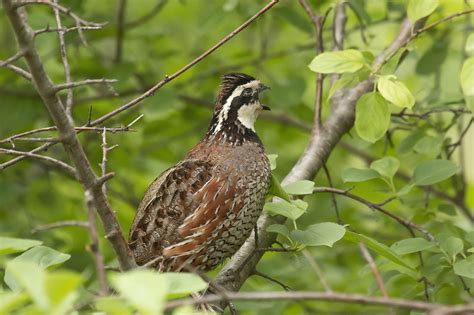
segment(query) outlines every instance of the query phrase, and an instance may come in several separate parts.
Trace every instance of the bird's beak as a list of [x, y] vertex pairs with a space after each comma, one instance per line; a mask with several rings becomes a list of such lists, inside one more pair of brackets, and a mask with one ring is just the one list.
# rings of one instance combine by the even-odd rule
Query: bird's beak
[[265, 105], [261, 105], [263, 110], [267, 110], [270, 111], [271, 109], [271, 108]]
[[260, 84], [260, 88], [259, 91], [260, 93], [266, 90], [268, 90], [271, 88], [263, 84]]

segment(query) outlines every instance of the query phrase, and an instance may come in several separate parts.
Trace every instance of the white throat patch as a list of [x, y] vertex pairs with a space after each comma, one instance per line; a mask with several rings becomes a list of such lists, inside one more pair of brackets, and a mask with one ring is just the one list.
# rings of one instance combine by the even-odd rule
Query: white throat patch
[[256, 120], [261, 109], [261, 105], [258, 101], [247, 105], [243, 105], [238, 111], [238, 115], [237, 117], [240, 122], [246, 127], [252, 130], [253, 131], [255, 131], [254, 126], [254, 124]]
[[[236, 87], [232, 93], [227, 99], [218, 117], [218, 123], [213, 133], [216, 134], [222, 127], [223, 123], [228, 117], [228, 113], [229, 113], [232, 102], [235, 97], [241, 95], [242, 91], [247, 88], [257, 89], [260, 84], [260, 80], [253, 80], [245, 84]], [[241, 123], [248, 128], [254, 130], [253, 124], [258, 114], [254, 111], [255, 119], [250, 123], [252, 117], [247, 113], [242, 113], [242, 116], [240, 113], [243, 107], [253, 107], [251, 106], [243, 106], [239, 110], [238, 117]], [[247, 109], [243, 111], [246, 112], [251, 110]], [[245, 116], [247, 118], [240, 119]], [[250, 104], [252, 105], [256, 103]], [[260, 106], [259, 104], [256, 105]]]

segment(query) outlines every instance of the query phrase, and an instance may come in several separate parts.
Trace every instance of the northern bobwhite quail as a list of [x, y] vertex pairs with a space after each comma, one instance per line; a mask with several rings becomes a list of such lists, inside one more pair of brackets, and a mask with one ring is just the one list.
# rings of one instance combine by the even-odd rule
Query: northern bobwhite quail
[[261, 142], [254, 129], [254, 123], [261, 110], [270, 109], [260, 103], [259, 93], [268, 88], [258, 80], [248, 75], [240, 73], [232, 73], [223, 77], [216, 103], [213, 116], [207, 132], [200, 142], [179, 163], [165, 171], [151, 184], [140, 204], [132, 225], [129, 238], [129, 245], [138, 264], [152, 266], [162, 271], [179, 271], [188, 269], [187, 266], [205, 271], [213, 269], [226, 258], [234, 254], [249, 236], [261, 213], [270, 184], [271, 172], [269, 162]]

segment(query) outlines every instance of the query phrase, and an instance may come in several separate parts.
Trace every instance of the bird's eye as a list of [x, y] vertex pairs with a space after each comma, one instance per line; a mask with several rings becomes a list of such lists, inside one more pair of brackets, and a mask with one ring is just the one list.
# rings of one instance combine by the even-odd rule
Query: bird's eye
[[250, 88], [245, 88], [242, 93], [243, 96], [248, 96], [252, 94], [252, 89]]

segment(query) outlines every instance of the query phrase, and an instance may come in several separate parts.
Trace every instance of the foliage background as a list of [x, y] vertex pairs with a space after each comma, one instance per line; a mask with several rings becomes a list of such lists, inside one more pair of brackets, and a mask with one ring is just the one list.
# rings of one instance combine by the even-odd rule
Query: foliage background
[[[108, 169], [117, 174], [108, 185], [110, 198], [124, 232], [128, 230], [141, 197], [148, 185], [159, 173], [175, 163], [195, 144], [206, 131], [220, 76], [234, 70], [254, 75], [273, 89], [262, 98], [272, 109], [273, 116], [261, 118], [255, 126], [269, 154], [278, 154], [278, 168], [274, 171], [277, 178], [283, 178], [297, 160], [307, 144], [309, 133], [303, 128], [281, 121], [282, 117], [295, 119], [302, 126], [311, 126], [313, 113], [315, 74], [307, 68], [315, 55], [312, 25], [296, 0], [282, 2], [227, 44], [134, 109], [107, 122], [107, 127], [125, 125], [142, 113], [144, 117], [133, 128], [137, 131], [108, 134], [108, 144], [120, 144], [109, 156]], [[112, 86], [118, 95], [104, 85], [82, 87], [75, 90], [74, 118], [76, 125], [86, 124], [90, 107], [94, 119], [142, 93], [165, 75], [172, 73], [194, 58], [259, 9], [265, 1], [230, 0], [224, 1], [165, 1], [160, 12], [146, 22], [134, 27], [126, 27], [121, 60], [116, 61], [117, 1], [72, 0], [61, 3], [88, 20], [109, 23], [101, 30], [85, 32], [90, 47], [83, 47], [76, 32], [66, 34], [72, 76], [75, 81], [90, 78], [113, 78], [119, 81]], [[97, 287], [92, 256], [88, 252], [89, 237], [86, 230], [74, 227], [49, 230], [32, 235], [31, 230], [42, 224], [66, 220], [86, 220], [83, 190], [79, 184], [49, 166], [28, 160], [0, 172], [0, 232], [2, 236], [40, 239], [48, 246], [73, 256], [62, 265], [83, 275], [85, 289]], [[411, 51], [396, 73], [417, 99], [413, 112], [424, 112], [438, 106], [463, 107], [465, 103], [458, 76], [466, 54], [464, 49], [467, 36], [472, 32], [472, 17], [462, 17], [440, 26], [411, 45]], [[400, 153], [400, 143], [411, 134], [431, 135], [455, 142], [459, 135], [458, 124], [466, 125], [472, 116], [464, 115], [447, 131], [441, 130], [451, 122], [452, 113], [444, 113], [413, 121], [413, 125], [403, 126], [394, 117], [391, 127], [391, 144], [384, 138], [373, 144], [361, 140], [353, 130], [332, 153], [327, 165], [335, 187], [344, 189], [353, 187], [353, 193], [375, 202], [382, 201], [392, 194], [380, 179], [354, 183], [343, 183], [343, 171], [349, 167], [367, 167], [366, 161], [347, 147], [354, 148], [376, 159], [386, 156], [398, 157], [403, 172], [411, 176], [416, 165], [443, 154], [442, 147]], [[392, 41], [406, 12], [407, 1], [350, 0], [359, 14], [348, 8], [345, 47], [378, 53]], [[418, 188], [386, 205], [390, 211], [424, 226], [437, 238], [452, 236], [462, 239], [466, 250], [474, 246], [467, 234], [473, 227], [454, 204]], [[16, 133], [53, 124], [31, 84], [6, 69], [0, 68], [0, 139]], [[310, 248], [311, 254], [322, 270], [326, 280], [335, 291], [380, 295], [377, 285], [357, 245], [343, 240], [333, 246]], [[348, 199], [337, 197], [343, 221], [358, 231], [389, 246], [410, 236], [404, 228], [388, 218]], [[296, 290], [324, 291], [315, 272], [302, 254], [297, 253], [267, 253], [258, 266], [258, 270], [274, 277]], [[298, 314], [303, 312], [379, 314], [382, 309], [320, 302], [248, 302], [235, 305], [244, 314], [271, 312], [277, 314]], [[441, 271], [426, 270], [432, 284], [429, 289], [431, 301], [452, 304], [465, 302], [469, 297], [459, 279], [439, 253], [426, 251], [427, 264], [446, 265]], [[423, 284], [398, 271], [381, 268], [389, 296], [423, 300]], [[337, 221], [330, 194], [314, 194], [305, 198], [309, 205], [307, 212], [296, 221], [301, 229], [316, 222]], [[54, 82], [64, 82], [63, 66], [59, 54], [57, 37], [53, 32], [38, 36], [37, 46], [47, 70]], [[465, 136], [462, 154], [455, 153], [455, 162], [463, 167], [466, 195], [463, 201], [470, 210], [474, 205], [473, 133]], [[6, 59], [17, 51], [14, 36], [4, 13], [0, 10], [0, 59]], [[100, 134], [83, 132], [79, 137], [98, 173], [101, 157]], [[35, 29], [55, 24], [54, 16], [48, 7], [31, 6], [28, 19]], [[134, 21], [147, 14], [157, 1], [135, 0], [126, 6], [126, 21]], [[435, 21], [454, 12], [462, 11], [469, 5], [460, 0], [440, 0], [440, 5], [428, 21]], [[246, 281], [243, 291], [281, 290], [280, 286], [254, 275]], [[452, 195], [462, 182], [459, 172], [454, 178], [437, 184], [435, 188]], [[108, 264], [116, 264], [113, 251], [102, 237], [100, 246]], [[330, 13], [323, 36], [330, 50], [332, 14]], [[62, 160], [68, 159], [60, 146], [55, 146], [47, 153]], [[329, 87], [325, 84], [323, 118], [332, 110], [327, 99]], [[324, 11], [333, 1], [312, 1], [314, 8]], [[330, 186], [323, 171], [315, 179], [316, 186]], [[34, 148], [32, 144], [17, 141], [15, 145], [25, 151]], [[395, 177], [396, 190], [405, 186], [406, 180]], [[362, 39], [359, 18], [365, 25], [366, 44]], [[405, 258], [416, 265], [416, 254], [409, 254]], [[473, 279], [463, 278], [469, 288], [474, 284]], [[373, 253], [382, 267], [383, 258]], [[11, 158], [0, 155], [0, 162]], [[391, 106], [393, 114], [401, 110]], [[8, 257], [2, 256], [0, 260], [4, 263]]]

